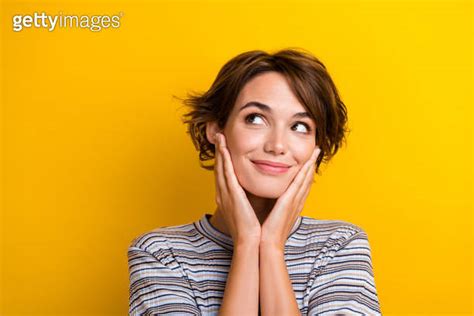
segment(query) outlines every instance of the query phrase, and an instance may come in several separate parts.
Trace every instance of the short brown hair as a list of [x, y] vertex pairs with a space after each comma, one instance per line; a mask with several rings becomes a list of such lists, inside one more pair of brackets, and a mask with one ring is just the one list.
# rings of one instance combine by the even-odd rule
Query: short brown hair
[[200, 166], [207, 170], [213, 170], [215, 165], [205, 166], [202, 162], [215, 158], [215, 145], [209, 142], [206, 136], [206, 124], [212, 121], [217, 123], [220, 129], [224, 128], [239, 93], [246, 83], [255, 76], [264, 72], [274, 71], [283, 74], [287, 79], [294, 94], [316, 123], [316, 144], [320, 147], [321, 152], [316, 162], [316, 173], [319, 173], [319, 166], [323, 160], [327, 162], [332, 158], [346, 139], [347, 110], [340, 98], [336, 87], [323, 63], [310, 53], [300, 48], [284, 49], [272, 54], [259, 50], [255, 50], [242, 53], [229, 60], [221, 69], [209, 90], [202, 93], [188, 93], [183, 103], [191, 108], [190, 112], [186, 113], [183, 118], [183, 123], [187, 125], [187, 132], [190, 136], [195, 147], [199, 152]]

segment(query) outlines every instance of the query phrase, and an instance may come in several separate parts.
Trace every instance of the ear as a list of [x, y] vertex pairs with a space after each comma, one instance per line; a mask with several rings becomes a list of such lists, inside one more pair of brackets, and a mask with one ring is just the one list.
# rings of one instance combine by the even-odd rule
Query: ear
[[215, 142], [214, 137], [216, 133], [221, 132], [220, 128], [218, 126], [217, 122], [213, 121], [211, 121], [206, 123], [206, 135], [207, 139], [210, 143], [215, 144]]

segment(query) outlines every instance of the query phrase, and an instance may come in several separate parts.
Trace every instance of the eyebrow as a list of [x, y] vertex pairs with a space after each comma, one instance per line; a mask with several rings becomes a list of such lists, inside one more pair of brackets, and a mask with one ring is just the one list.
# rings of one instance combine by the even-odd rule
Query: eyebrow
[[[271, 113], [273, 112], [270, 106], [267, 105], [260, 102], [254, 101], [250, 101], [240, 108], [239, 112], [245, 109], [246, 108], [254, 106], [265, 112]], [[302, 118], [311, 118], [308, 112], [298, 112], [293, 115], [293, 117]]]

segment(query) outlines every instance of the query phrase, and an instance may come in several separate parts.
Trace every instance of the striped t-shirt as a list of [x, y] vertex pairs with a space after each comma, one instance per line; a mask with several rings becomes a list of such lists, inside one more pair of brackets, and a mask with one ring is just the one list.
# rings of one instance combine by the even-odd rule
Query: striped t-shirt
[[[167, 313], [194, 315], [217, 315], [223, 298], [226, 282], [232, 259], [233, 241], [231, 237], [216, 229], [210, 222], [211, 214], [204, 214], [199, 220], [185, 225], [160, 227], [140, 235], [133, 240], [128, 248], [129, 286], [129, 315], [159, 315]], [[300, 215], [295, 223], [285, 245], [285, 261], [297, 302], [301, 315], [381, 315], [372, 267], [370, 247], [367, 236], [363, 229], [349, 222], [334, 220], [319, 220]]]

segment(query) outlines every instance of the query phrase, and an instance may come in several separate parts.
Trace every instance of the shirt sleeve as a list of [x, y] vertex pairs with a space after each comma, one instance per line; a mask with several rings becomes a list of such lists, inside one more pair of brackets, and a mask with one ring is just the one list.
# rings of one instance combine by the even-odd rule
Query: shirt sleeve
[[318, 281], [314, 282], [310, 290], [308, 309], [308, 315], [316, 315], [320, 316], [325, 315], [381, 315], [380, 308], [374, 278], [371, 259], [371, 252], [369, 242], [365, 232], [361, 230], [344, 242], [331, 260], [323, 268], [317, 277]]
[[166, 314], [193, 315], [201, 315], [188, 280], [177, 263], [172, 261], [165, 264], [151, 253], [138, 247], [130, 246], [128, 249], [128, 262], [130, 286], [129, 287], [129, 315], [162, 315]]

